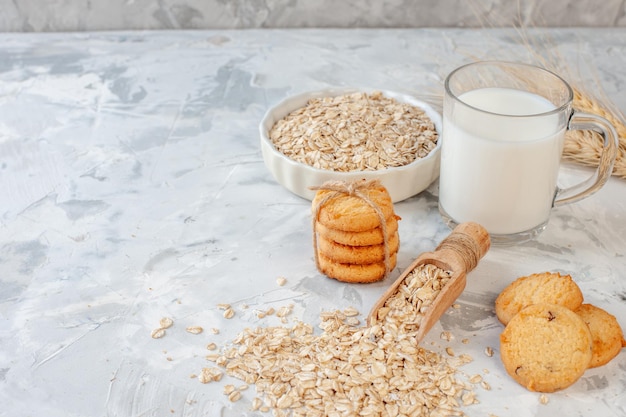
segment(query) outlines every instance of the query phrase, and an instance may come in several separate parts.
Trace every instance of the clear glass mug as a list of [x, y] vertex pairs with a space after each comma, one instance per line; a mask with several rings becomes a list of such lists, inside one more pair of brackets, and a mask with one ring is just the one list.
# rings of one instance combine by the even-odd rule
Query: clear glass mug
[[[613, 126], [604, 118], [572, 109], [573, 90], [560, 76], [541, 68], [524, 64], [494, 61], [472, 63], [456, 69], [446, 78], [445, 87], [439, 195], [439, 211], [445, 222], [452, 228], [462, 222], [473, 221], [482, 225], [490, 233], [493, 244], [514, 244], [532, 239], [545, 229], [553, 207], [581, 200], [601, 188], [611, 175], [617, 151], [618, 137]], [[603, 134], [604, 146], [599, 165], [593, 176], [582, 183], [563, 189], [556, 185], [562, 155], [565, 131], [577, 129], [584, 130], [591, 129]]]

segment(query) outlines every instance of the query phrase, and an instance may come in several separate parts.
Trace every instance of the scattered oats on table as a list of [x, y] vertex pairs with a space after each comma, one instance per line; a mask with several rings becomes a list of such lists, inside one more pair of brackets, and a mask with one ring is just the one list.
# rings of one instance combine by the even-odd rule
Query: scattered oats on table
[[470, 385], [457, 379], [455, 366], [441, 355], [418, 346], [413, 332], [401, 332], [396, 322], [387, 321], [367, 327], [352, 326], [348, 322], [359, 314], [354, 308], [349, 307], [343, 311], [325, 311], [320, 314], [322, 334], [317, 335], [311, 325], [298, 321], [290, 327], [269, 327], [247, 328], [222, 350], [222, 356], [215, 361], [230, 375], [256, 387], [256, 395], [250, 407], [254, 410], [273, 411], [275, 416], [334, 415], [351, 415], [378, 416], [384, 414], [422, 416], [463, 416], [460, 404], [470, 405], [477, 401]]
[[204, 384], [215, 381], [220, 381], [223, 375], [223, 373], [220, 369], [216, 368], [203, 368], [200, 375], [198, 377], [199, 381]]
[[203, 332], [203, 328], [199, 326], [190, 326], [186, 328], [186, 330], [187, 332], [193, 334], [199, 334]]
[[344, 309], [343, 312], [347, 317], [355, 317], [359, 315], [359, 311], [355, 308], [351, 306]]
[[313, 98], [304, 106], [294, 111], [275, 123], [268, 134], [276, 149], [291, 159], [319, 169], [344, 172], [357, 171], [372, 171], [407, 165], [416, 160], [427, 156], [437, 145], [438, 135], [434, 124], [421, 108], [385, 96], [380, 92], [366, 93], [360, 92], [332, 97]]
[[476, 384], [480, 383], [483, 379], [481, 375], [477, 374], [476, 374], [471, 377], [470, 377], [469, 381], [474, 384]]
[[170, 328], [173, 324], [173, 320], [172, 319], [167, 317], [164, 317], [160, 319], [160, 327], [155, 329], [151, 332], [151, 337], [155, 339], [158, 339], [164, 337], [166, 333], [166, 329]]
[[231, 392], [228, 396], [228, 398], [231, 402], [235, 402], [242, 398], [241, 397], [242, 395], [240, 391], [233, 391], [235, 392]]
[[[402, 415], [437, 417], [466, 415], [460, 407], [478, 403], [472, 384], [491, 389], [479, 374], [469, 377], [471, 384], [458, 378], [457, 367], [470, 362], [472, 358], [466, 354], [455, 355], [450, 348], [446, 349], [449, 356], [430, 351], [418, 345], [416, 336], [422, 316], [450, 278], [450, 272], [428, 265], [413, 272], [400, 287], [398, 297], [393, 298], [377, 321], [366, 327], [358, 326], [359, 311], [353, 307], [320, 313], [320, 334], [309, 324], [297, 320], [289, 327], [268, 327], [246, 328], [228, 344], [219, 348], [212, 342], [206, 346], [211, 351], [205, 358], [215, 366], [203, 367], [196, 378], [203, 384], [218, 382], [225, 374], [245, 382], [239, 389], [230, 383], [224, 387], [224, 393], [231, 402], [239, 401], [248, 384], [253, 384], [256, 390], [250, 409], [266, 412], [272, 411], [275, 416], [334, 415], [359, 415], [363, 416]], [[278, 309], [276, 316], [284, 319], [291, 314], [294, 306], [290, 304]], [[233, 308], [224, 303], [220, 307], [225, 313]], [[444, 332], [441, 338], [452, 339], [452, 335]], [[270, 307], [264, 314], [274, 314], [274, 309]]]
[[230, 307], [229, 307], [224, 310], [223, 315], [224, 318], [229, 319], [233, 318], [235, 314], [235, 311]]
[[151, 333], [151, 337], [155, 339], [157, 339], [161, 338], [166, 335], [164, 334], [166, 333], [165, 329], [161, 328], [157, 328], [159, 329], [154, 329]]
[[280, 318], [284, 318], [290, 314], [292, 313], [294, 305], [293, 304], [289, 304], [291, 305], [288, 305], [280, 307], [276, 313], [276, 316]]
[[173, 321], [171, 318], [167, 317], [164, 317], [160, 319], [160, 326], [162, 329], [166, 329], [171, 327], [173, 325]]

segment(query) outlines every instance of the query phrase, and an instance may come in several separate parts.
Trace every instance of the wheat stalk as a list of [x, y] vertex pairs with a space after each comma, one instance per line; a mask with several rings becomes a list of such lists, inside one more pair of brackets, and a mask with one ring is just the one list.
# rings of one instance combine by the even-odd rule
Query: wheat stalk
[[[574, 98], [573, 105], [575, 109], [584, 112], [597, 115], [605, 118], [614, 126], [619, 138], [618, 144], [617, 155], [613, 170], [613, 175], [620, 178], [626, 179], [626, 126], [623, 115], [617, 110], [609, 107], [577, 88], [574, 88]], [[564, 158], [588, 166], [597, 167], [603, 148], [603, 138], [599, 133], [592, 131], [569, 131], [566, 136], [564, 148]]]
[[[529, 54], [529, 61], [563, 76], [574, 89], [573, 107], [578, 110], [604, 117], [614, 126], [619, 138], [617, 155], [613, 170], [613, 176], [626, 179], [626, 122], [623, 114], [611, 101], [603, 91], [597, 78], [593, 86], [585, 86], [582, 79], [559, 53], [557, 44], [546, 35], [531, 36], [526, 29], [533, 26], [528, 16], [524, 16], [524, 3], [518, 0], [517, 9], [517, 24], [512, 25], [519, 39], [520, 45], [524, 46]], [[564, 148], [564, 158], [586, 166], [597, 167], [603, 147], [603, 139], [600, 134], [592, 131], [571, 131], [567, 133]], [[485, 28], [494, 27], [511, 27], [510, 18], [505, 18], [494, 13], [478, 0], [470, 0], [469, 4], [473, 7], [478, 20]], [[520, 60], [519, 51], [511, 51], [513, 60]]]
[[[618, 136], [618, 149], [612, 175], [626, 180], [626, 127], [624, 116], [620, 111], [603, 92], [598, 81], [594, 83], [596, 93], [592, 94], [579, 80], [583, 77], [576, 76], [563, 58], [559, 56], [557, 48], [546, 48], [552, 43], [547, 39], [542, 37], [541, 42], [533, 42], [523, 29], [519, 29], [518, 33], [522, 42], [531, 54], [531, 58], [537, 65], [541, 66], [566, 78], [574, 91], [573, 106], [577, 110], [599, 116], [608, 120], [614, 127]], [[594, 168], [598, 166], [603, 149], [604, 140], [599, 133], [589, 130], [567, 131], [563, 154], [564, 159]]]
[[[605, 118], [612, 124], [618, 134], [618, 149], [612, 175], [626, 180], [626, 128], [623, 115], [603, 92], [598, 81], [595, 82], [595, 90], [600, 92], [600, 95], [590, 93], [588, 88], [584, 87], [582, 82], [576, 81], [582, 77], [577, 77], [567, 65], [566, 61], [559, 56], [556, 48], [545, 48], [547, 41], [533, 43], [524, 35], [524, 31], [519, 31], [523, 43], [531, 53], [538, 64], [549, 70], [562, 75], [567, 79], [574, 92], [573, 107], [578, 110]], [[587, 130], [567, 131], [563, 154], [563, 158], [586, 166], [597, 167], [603, 150], [603, 138], [598, 132]], [[540, 45], [544, 45], [543, 49]]]
[[[579, 81], [582, 77], [576, 75], [567, 64], [566, 60], [561, 57], [553, 42], [544, 35], [539, 40], [531, 38], [523, 28], [518, 28], [518, 32], [521, 42], [531, 54], [531, 58], [537, 65], [541, 66], [566, 78], [574, 91], [573, 106], [577, 110], [603, 117], [613, 125], [618, 135], [618, 144], [617, 155], [613, 169], [612, 175], [626, 180], [626, 127], [624, 116], [605, 94], [600, 86], [600, 82], [596, 79], [594, 85], [596, 93], [594, 94]], [[603, 150], [603, 138], [598, 132], [587, 130], [567, 131], [563, 154], [563, 158], [586, 166], [597, 167]]]

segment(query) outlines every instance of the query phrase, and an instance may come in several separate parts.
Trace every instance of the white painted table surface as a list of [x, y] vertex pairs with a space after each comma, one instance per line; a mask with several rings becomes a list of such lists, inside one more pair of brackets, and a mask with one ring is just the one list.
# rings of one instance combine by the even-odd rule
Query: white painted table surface
[[[280, 30], [80, 33], [76, 34], [0, 34], [0, 416], [251, 416], [252, 388], [237, 403], [230, 403], [221, 391], [230, 378], [207, 385], [189, 377], [207, 365], [205, 345], [211, 340], [223, 347], [245, 328], [281, 324], [275, 319], [257, 319], [253, 310], [294, 303], [293, 318], [317, 325], [320, 311], [354, 306], [365, 315], [381, 293], [417, 255], [432, 250], [449, 232], [437, 213], [437, 183], [419, 195], [399, 203], [401, 247], [397, 267], [386, 281], [369, 285], [352, 285], [330, 280], [315, 270], [310, 227], [310, 202], [293, 195], [276, 183], [263, 164], [256, 129], [266, 109], [290, 94], [333, 86], [364, 86], [425, 96], [440, 93], [443, 76], [469, 59], [505, 58], [527, 60], [530, 56], [514, 30]], [[493, 248], [470, 275], [458, 309], [447, 313], [424, 341], [424, 347], [443, 353], [446, 346], [475, 357], [461, 372], [482, 374], [492, 390], [475, 389], [480, 403], [463, 409], [468, 416], [626, 416], [626, 352], [601, 368], [588, 370], [575, 385], [549, 396], [547, 405], [507, 376], [499, 359], [498, 338], [503, 327], [496, 321], [493, 304], [497, 294], [517, 276], [553, 270], [573, 275], [588, 301], [611, 311], [626, 327], [626, 181], [612, 178], [604, 189], [584, 201], [554, 210], [547, 230], [534, 242], [507, 248]], [[559, 57], [586, 82], [599, 82], [609, 98], [624, 112], [626, 103], [626, 29], [561, 29], [530, 33], [530, 42], [543, 42], [549, 55]], [[155, 340], [149, 335], [165, 315], [176, 322], [163, 339]], [[231, 303], [238, 314], [230, 320], [223, 319], [217, 303]], [[566, 168], [565, 182], [589, 174], [588, 169]], [[183, 331], [187, 325], [201, 325], [208, 331], [196, 336]], [[455, 339], [447, 343], [439, 337], [442, 330], [451, 330]], [[488, 345], [496, 350], [491, 358], [482, 353]], [[284, 287], [276, 283], [277, 277], [287, 278]]]

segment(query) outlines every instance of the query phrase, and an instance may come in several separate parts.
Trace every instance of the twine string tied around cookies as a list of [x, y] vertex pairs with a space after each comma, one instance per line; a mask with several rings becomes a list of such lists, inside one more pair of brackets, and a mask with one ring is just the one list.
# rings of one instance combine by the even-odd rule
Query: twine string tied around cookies
[[387, 228], [385, 215], [377, 204], [368, 195], [367, 190], [373, 188], [381, 186], [380, 180], [374, 179], [361, 179], [363, 180], [345, 181], [326, 181], [322, 185], [309, 187], [309, 189], [316, 191], [331, 191], [314, 206], [312, 219], [313, 243], [316, 266], [320, 269], [319, 257], [317, 243], [317, 230], [316, 226], [321, 208], [329, 201], [342, 195], [346, 195], [358, 197], [371, 207], [376, 213], [380, 221], [383, 237], [384, 260], [385, 272], [384, 276], [388, 275], [390, 271], [390, 259], [389, 240], [387, 234]]

